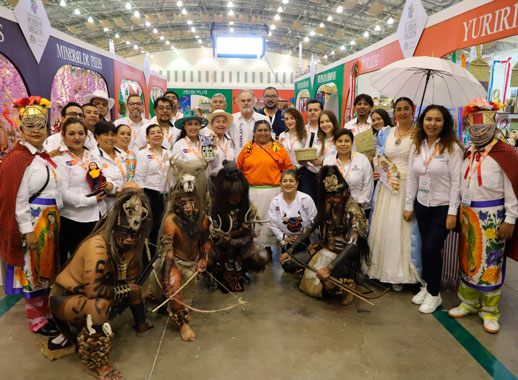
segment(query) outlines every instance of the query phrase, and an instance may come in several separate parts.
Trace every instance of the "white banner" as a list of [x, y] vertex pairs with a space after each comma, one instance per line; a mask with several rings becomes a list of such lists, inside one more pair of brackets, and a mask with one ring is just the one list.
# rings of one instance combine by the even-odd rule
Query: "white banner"
[[406, 0], [406, 1], [398, 27], [397, 34], [402, 51], [405, 58], [411, 57], [413, 56], [419, 41], [426, 25], [428, 17], [424, 8], [420, 0]]
[[51, 33], [51, 26], [41, 0], [20, 0], [15, 8], [14, 13], [17, 21], [30, 48], [37, 62], [39, 63], [44, 51]]

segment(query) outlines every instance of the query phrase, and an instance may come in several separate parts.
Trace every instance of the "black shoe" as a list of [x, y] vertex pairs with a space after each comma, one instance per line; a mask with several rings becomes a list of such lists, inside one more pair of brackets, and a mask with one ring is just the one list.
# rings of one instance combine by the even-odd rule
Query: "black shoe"
[[55, 338], [49, 337], [48, 342], [48, 349], [52, 351], [55, 350], [57, 350], [65, 348], [71, 345], [73, 343], [69, 341], [69, 340], [65, 338], [63, 342], [59, 344], [53, 343], [51, 340]]
[[48, 336], [53, 337], [59, 335], [59, 331], [53, 321], [49, 320], [45, 325], [35, 332], [37, 333], [44, 336]]

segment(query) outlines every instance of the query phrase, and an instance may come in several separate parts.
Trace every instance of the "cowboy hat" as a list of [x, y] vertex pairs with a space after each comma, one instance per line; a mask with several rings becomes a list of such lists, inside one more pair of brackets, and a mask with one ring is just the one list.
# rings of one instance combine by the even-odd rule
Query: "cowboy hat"
[[207, 126], [208, 122], [208, 120], [204, 118], [199, 116], [197, 112], [194, 110], [189, 110], [184, 113], [182, 118], [178, 119], [174, 124], [174, 125], [177, 129], [181, 130], [183, 129], [183, 125], [186, 121], [191, 120], [198, 120], [200, 123], [200, 127], [203, 128]]
[[113, 98], [109, 98], [109, 96], [106, 91], [100, 90], [95, 90], [92, 94], [88, 94], [83, 97], [83, 104], [91, 103], [92, 99], [98, 98], [106, 100], [108, 103], [108, 109], [111, 110], [115, 103]]

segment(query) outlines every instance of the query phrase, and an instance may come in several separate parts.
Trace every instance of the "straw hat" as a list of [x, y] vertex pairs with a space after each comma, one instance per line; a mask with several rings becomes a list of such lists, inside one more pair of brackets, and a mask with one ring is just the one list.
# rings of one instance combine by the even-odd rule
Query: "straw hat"
[[225, 110], [218, 109], [214, 111], [207, 117], [209, 124], [211, 124], [213, 120], [213, 119], [219, 116], [224, 116], [227, 120], [228, 125], [231, 126], [233, 123], [233, 115], [224, 111]]

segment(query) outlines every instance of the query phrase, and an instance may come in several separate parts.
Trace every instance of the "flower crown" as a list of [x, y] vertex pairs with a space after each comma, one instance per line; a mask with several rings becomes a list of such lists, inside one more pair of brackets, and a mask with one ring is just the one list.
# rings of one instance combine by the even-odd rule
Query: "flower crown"
[[463, 110], [463, 116], [469, 115], [473, 113], [487, 111], [497, 111], [505, 106], [502, 103], [490, 101], [482, 98], [476, 98], [469, 103]]

